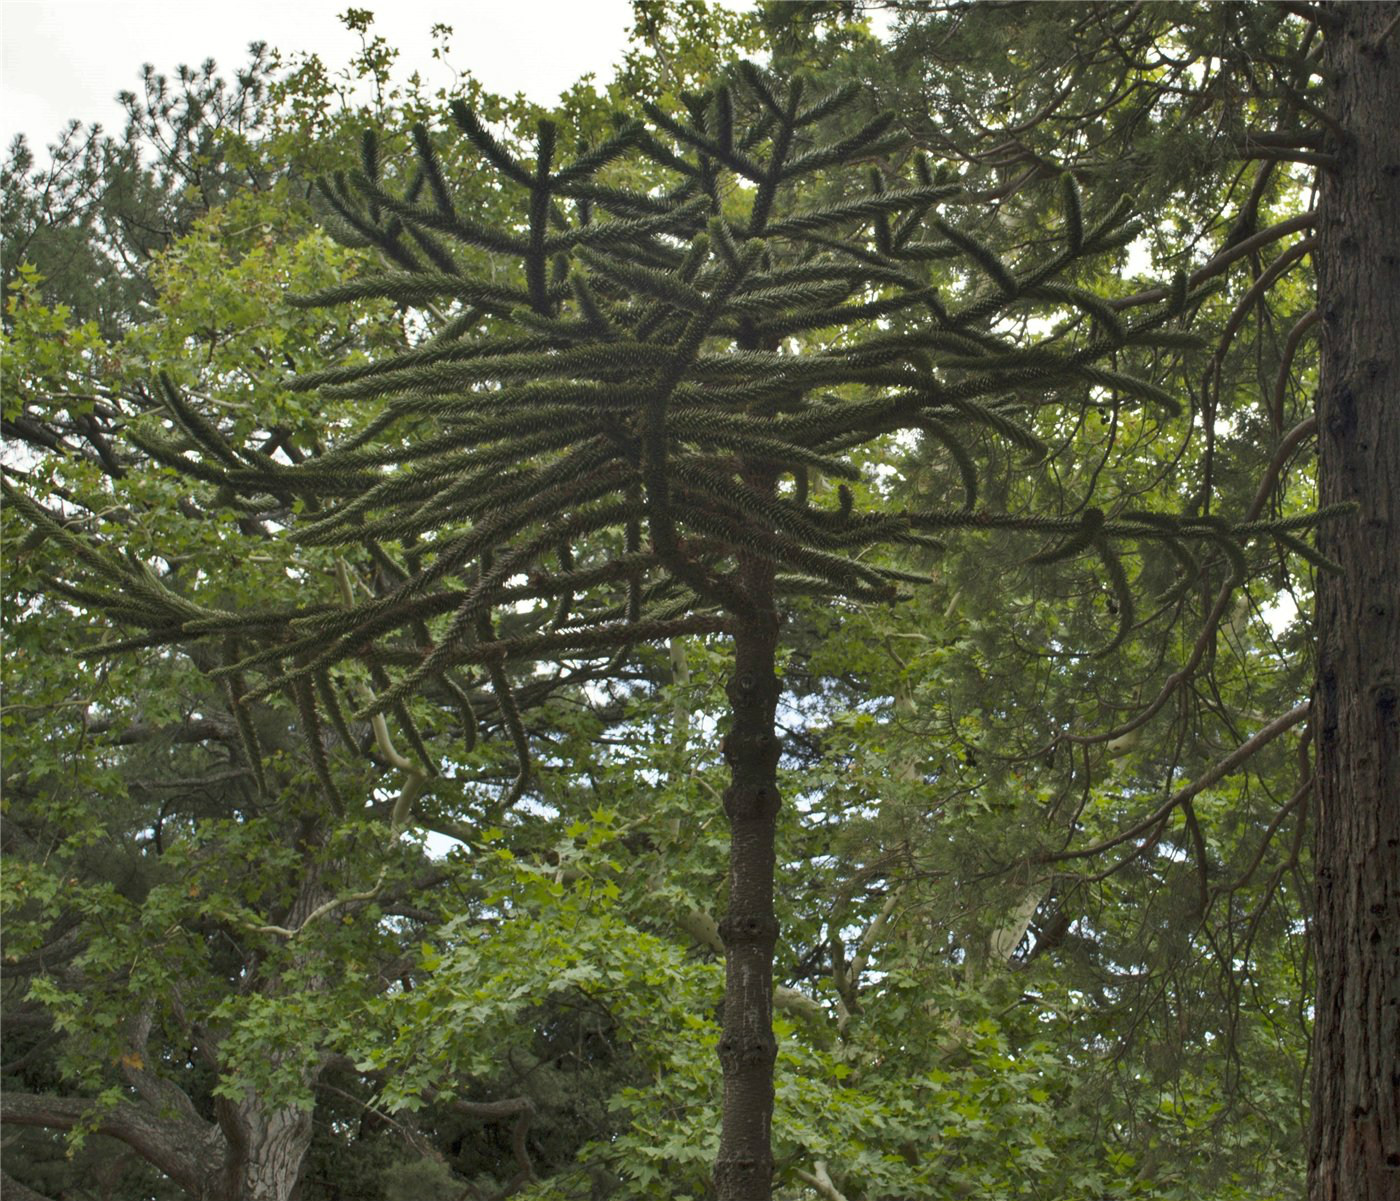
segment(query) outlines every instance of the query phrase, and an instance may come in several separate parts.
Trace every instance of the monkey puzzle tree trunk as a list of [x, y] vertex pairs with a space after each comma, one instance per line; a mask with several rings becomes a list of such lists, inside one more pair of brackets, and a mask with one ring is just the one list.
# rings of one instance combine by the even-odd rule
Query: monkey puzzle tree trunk
[[[777, 777], [779, 746], [774, 727], [779, 688], [776, 666], [779, 621], [774, 602], [772, 561], [751, 557], [741, 561], [741, 576], [753, 608], [741, 621], [734, 638], [735, 667], [727, 688], [732, 722], [723, 747], [732, 777], [722, 800], [730, 828], [729, 907], [719, 929], [725, 945], [726, 975], [720, 1055], [723, 1072], [723, 1101], [720, 1149], [713, 1172], [719, 1201], [764, 1201], [772, 1195], [771, 1131], [776, 1043], [772, 1028], [773, 957], [778, 929], [774, 906], [776, 820], [780, 805]], [[774, 480], [770, 472], [765, 480], [748, 475], [748, 482], [771, 494]]]
[[1385, 1201], [1400, 1195], [1400, 760], [1400, 366], [1400, 123], [1394, 118], [1400, 94], [1400, 38], [1394, 28], [1400, 4], [1330, 5], [1325, 62], [1333, 97], [1332, 114], [1349, 135], [1336, 169], [1323, 171], [1319, 266], [1322, 354], [1318, 403], [1321, 500], [1358, 504], [1356, 516], [1324, 527], [1319, 542], [1344, 573], [1320, 581], [1318, 591], [1319, 676], [1316, 687], [1317, 783], [1315, 944], [1317, 960], [1309, 1190], [1312, 1201]]

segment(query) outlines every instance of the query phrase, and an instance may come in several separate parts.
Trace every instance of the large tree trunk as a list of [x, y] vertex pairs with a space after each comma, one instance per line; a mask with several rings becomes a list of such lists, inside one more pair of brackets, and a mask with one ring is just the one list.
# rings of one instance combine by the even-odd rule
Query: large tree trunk
[[1352, 501], [1360, 507], [1354, 516], [1331, 523], [1319, 534], [1320, 547], [1343, 567], [1343, 575], [1318, 582], [1319, 669], [1313, 718], [1317, 735], [1316, 905], [1315, 934], [1317, 973], [1309, 1185], [1311, 1201], [1391, 1201], [1400, 1196], [1400, 707], [1400, 312], [1400, 29], [1393, 28], [1400, 4], [1330, 4], [1325, 59], [1334, 115], [1349, 135], [1335, 170], [1323, 169], [1319, 239], [1319, 294], [1322, 316], [1322, 370], [1318, 401], [1321, 502]]
[[[754, 558], [741, 566], [745, 589], [756, 610], [744, 616], [735, 635], [735, 671], [727, 687], [732, 723], [723, 745], [732, 777], [723, 799], [730, 830], [729, 907], [719, 929], [725, 946], [726, 972], [722, 1031], [719, 1051], [723, 1072], [723, 1105], [720, 1147], [713, 1174], [718, 1201], [769, 1201], [772, 1189], [771, 1125], [773, 1108], [776, 1042], [772, 1029], [772, 973], [777, 924], [774, 906], [775, 838], [780, 799], [777, 784], [779, 745], [774, 726], [779, 687], [776, 671], [778, 620], [773, 603], [772, 564]], [[772, 486], [772, 482], [749, 479], [751, 484]]]
[[226, 1133], [235, 1132], [223, 1175], [221, 1201], [289, 1201], [298, 1182], [312, 1135], [311, 1111], [291, 1106], [272, 1107], [256, 1102], [235, 1105], [221, 1103], [220, 1124]]
[[[166, 1175], [195, 1201], [289, 1201], [296, 1188], [312, 1135], [311, 1112], [290, 1106], [268, 1107], [253, 1099], [237, 1105], [221, 1100], [219, 1124], [204, 1123], [180, 1106], [168, 1106], [162, 1111], [142, 1100], [125, 1100], [101, 1110], [94, 1130], [123, 1142]], [[7, 1124], [65, 1131], [91, 1119], [94, 1102], [88, 1098], [28, 1094], [7, 1090], [0, 1100], [0, 1120]]]

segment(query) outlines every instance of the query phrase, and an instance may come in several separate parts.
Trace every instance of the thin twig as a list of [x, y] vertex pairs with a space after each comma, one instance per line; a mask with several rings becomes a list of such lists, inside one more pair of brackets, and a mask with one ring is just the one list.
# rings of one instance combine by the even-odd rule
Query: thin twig
[[[1274, 225], [1251, 236], [1220, 252], [1191, 274], [1188, 281], [1191, 287], [1195, 287], [1218, 274], [1234, 262], [1253, 253], [1264, 246], [1291, 234], [1312, 227], [1316, 220], [1316, 211], [1309, 211]], [[1162, 286], [1110, 301], [1110, 306], [1117, 310], [1158, 302], [1171, 298], [1170, 287]]]
[[1302, 337], [1320, 318], [1320, 311], [1314, 308], [1295, 323], [1287, 336], [1276, 377], [1272, 404], [1270, 413], [1276, 433], [1281, 433], [1282, 429], [1285, 395], [1293, 361]]
[[1397, 12], [1380, 32], [1372, 42], [1364, 48], [1373, 54], [1379, 52], [1390, 35], [1400, 23], [1400, 11]]
[[1306, 718], [1310, 710], [1310, 702], [1304, 701], [1260, 730], [1230, 754], [1210, 768], [1191, 784], [1175, 793], [1149, 815], [1129, 828], [1112, 837], [1085, 847], [1037, 856], [1035, 861], [1041, 863], [1054, 862], [1094, 856], [1144, 833], [1163, 822], [1173, 811], [1233, 771], [1271, 741]]

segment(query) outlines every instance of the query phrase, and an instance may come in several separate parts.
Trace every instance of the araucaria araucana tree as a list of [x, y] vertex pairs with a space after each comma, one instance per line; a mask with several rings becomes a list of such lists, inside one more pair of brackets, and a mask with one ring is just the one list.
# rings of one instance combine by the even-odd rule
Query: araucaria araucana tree
[[[142, 449], [215, 489], [243, 513], [290, 523], [294, 538], [373, 565], [376, 590], [360, 599], [345, 569], [337, 597], [293, 611], [226, 613], [198, 607], [129, 565], [85, 548], [89, 566], [122, 594], [112, 615], [143, 630], [136, 643], [212, 638], [228, 649], [224, 674], [242, 701], [285, 688], [296, 696], [316, 771], [332, 793], [321, 724], [347, 729], [331, 667], [359, 661], [377, 687], [356, 716], [408, 723], [405, 698], [420, 693], [460, 707], [469, 725], [468, 686], [489, 681], [520, 760], [517, 781], [495, 804], [503, 812], [531, 789], [529, 738], [518, 697], [535, 661], [622, 658], [634, 644], [686, 634], [726, 634], [734, 647], [724, 751], [731, 777], [722, 802], [731, 831], [722, 1034], [723, 1114], [714, 1186], [722, 1201], [769, 1198], [772, 1186], [774, 879], [780, 745], [775, 726], [784, 604], [796, 595], [887, 604], [925, 577], [897, 566], [896, 547], [936, 549], [948, 535], [996, 531], [1035, 538], [1033, 562], [1096, 554], [1123, 634], [1133, 623], [1133, 562], [1119, 552], [1161, 546], [1192, 567], [1194, 540], [1238, 572], [1240, 539], [1312, 520], [1247, 524], [1135, 511], [1110, 495], [1070, 516], [1009, 513], [978, 505], [978, 452], [990, 438], [1024, 449], [1028, 470], [1047, 453], [1035, 428], [1088, 405], [1174, 405], [1164, 389], [1105, 365], [1126, 345], [1158, 347], [1166, 357], [1191, 339], [1172, 322], [1188, 308], [1184, 277], [1166, 306], [1130, 320], [1064, 278], [1072, 266], [1134, 238], [1121, 213], [1086, 214], [1073, 179], [1062, 179], [1062, 226], [1009, 263], [947, 214], [972, 201], [917, 160], [910, 182], [889, 175], [884, 117], [842, 135], [827, 132], [858, 90], [817, 96], [748, 67], [679, 116], [648, 106], [649, 124], [626, 122], [602, 145], [562, 154], [554, 124], [540, 123], [532, 159], [516, 154], [460, 102], [452, 113], [474, 161], [518, 207], [514, 221], [483, 223], [457, 206], [442, 142], [415, 126], [407, 165], [366, 134], [362, 168], [323, 187], [335, 233], [383, 253], [386, 269], [298, 303], [391, 298], [432, 333], [408, 352], [299, 377], [294, 388], [372, 407], [368, 425], [302, 461], [281, 466], [232, 444], [172, 386], [163, 391], [181, 442], [141, 439]], [[927, 512], [897, 507], [875, 486], [855, 497], [862, 448], [902, 435], [943, 449], [963, 480], [962, 504]], [[420, 744], [420, 778], [403, 792], [403, 811], [431, 791], [432, 758]], [[49, 514], [20, 498], [25, 514], [56, 537], [74, 539]]]

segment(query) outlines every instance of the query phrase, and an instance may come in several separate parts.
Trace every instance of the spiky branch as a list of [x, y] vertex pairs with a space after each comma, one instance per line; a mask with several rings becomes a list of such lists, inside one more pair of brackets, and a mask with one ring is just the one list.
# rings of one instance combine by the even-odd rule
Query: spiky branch
[[[363, 557], [379, 569], [380, 588], [294, 609], [233, 613], [195, 604], [145, 567], [104, 551], [18, 491], [14, 502], [39, 535], [60, 541], [89, 580], [65, 592], [138, 633], [97, 649], [216, 639], [235, 705], [283, 689], [295, 698], [323, 788], [336, 798], [320, 723], [345, 728], [328, 669], [357, 660], [375, 686], [354, 717], [395, 716], [429, 776], [434, 764], [412, 724], [406, 701], [424, 692], [471, 705], [453, 672], [479, 667], [519, 761], [506, 806], [529, 787], [528, 739], [513, 662], [618, 658], [634, 645], [701, 631], [732, 636], [736, 653], [724, 750], [732, 775], [724, 800], [732, 837], [724, 1036], [725, 1112], [716, 1181], [722, 1199], [768, 1197], [771, 1188], [773, 879], [779, 745], [774, 729], [781, 613], [790, 596], [892, 602], [923, 578], [899, 567], [894, 549], [976, 531], [1035, 537], [1032, 563], [1095, 555], [1118, 601], [1120, 642], [1135, 622], [1124, 544], [1165, 546], [1195, 579], [1202, 545], [1242, 576], [1242, 542], [1267, 533], [1294, 539], [1316, 516], [1265, 525], [1124, 510], [1110, 501], [1064, 518], [979, 509], [978, 433], [1043, 457], [1037, 411], [1086, 405], [1093, 389], [1172, 412], [1176, 401], [1162, 387], [1104, 365], [1125, 345], [1179, 346], [1191, 339], [1173, 324], [1193, 300], [1181, 277], [1163, 307], [1130, 317], [1064, 279], [1071, 268], [1136, 236], [1120, 208], [1094, 216], [1066, 177], [1060, 244], [1026, 261], [1007, 261], [959, 220], [967, 199], [920, 162], [911, 181], [872, 176], [866, 191], [818, 205], [798, 202], [815, 176], [838, 182], [877, 151], [888, 122], [877, 118], [842, 136], [822, 134], [855, 94], [806, 100], [803, 87], [748, 69], [679, 116], [649, 108], [653, 129], [633, 123], [567, 162], [550, 121], [539, 123], [529, 159], [495, 136], [466, 105], [453, 106], [454, 123], [515, 209], [515, 219], [486, 226], [465, 217], [431, 135], [415, 128], [407, 183], [396, 184], [374, 135], [365, 137], [362, 167], [323, 185], [331, 228], [380, 252], [390, 268], [293, 303], [316, 307], [376, 296], [447, 320], [422, 347], [301, 377], [295, 389], [373, 407], [362, 433], [293, 466], [241, 450], [168, 382], [161, 394], [181, 441], [138, 433], [143, 450], [252, 514], [277, 513], [300, 542]], [[818, 489], [813, 480], [860, 478], [858, 450], [896, 433], [916, 434], [945, 452], [963, 482], [964, 504], [946, 509], [858, 508], [848, 486]], [[663, 184], [644, 193], [613, 184], [608, 166], [626, 155], [643, 162]], [[1036, 313], [1066, 318], [1033, 345], [1013, 342], [998, 331]], [[795, 340], [822, 331], [825, 350]], [[953, 290], [950, 264], [970, 283]]]

